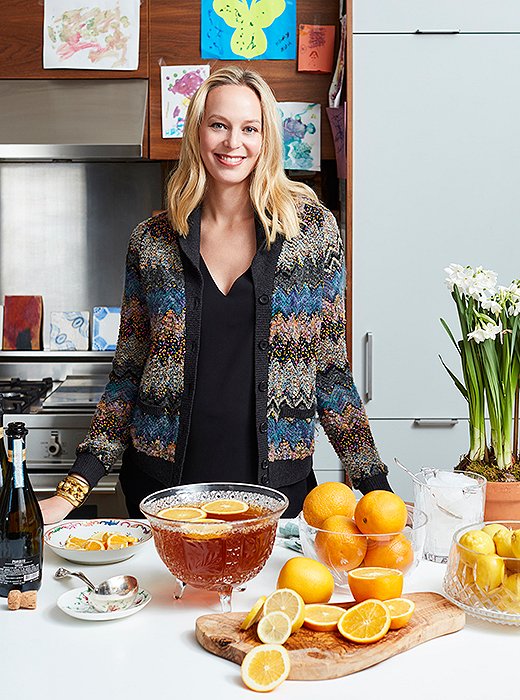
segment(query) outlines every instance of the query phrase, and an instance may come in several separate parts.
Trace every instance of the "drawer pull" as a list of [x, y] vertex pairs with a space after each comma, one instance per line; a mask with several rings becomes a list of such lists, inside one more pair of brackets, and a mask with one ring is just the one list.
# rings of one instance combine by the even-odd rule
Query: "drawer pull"
[[417, 418], [413, 420], [413, 425], [419, 428], [449, 428], [453, 427], [458, 424], [459, 420], [455, 418], [447, 419], [435, 419]]
[[424, 30], [418, 29], [413, 32], [417, 35], [456, 35], [461, 33], [460, 30]]

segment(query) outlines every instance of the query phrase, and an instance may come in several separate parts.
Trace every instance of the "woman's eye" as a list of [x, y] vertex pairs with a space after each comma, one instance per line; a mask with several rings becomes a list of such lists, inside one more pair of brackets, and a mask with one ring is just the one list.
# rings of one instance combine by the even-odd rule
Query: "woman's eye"
[[256, 133], [257, 131], [257, 129], [255, 127], [249, 126], [245, 129], [247, 133]]
[[225, 125], [221, 123], [217, 122], [211, 124], [211, 128], [219, 129], [224, 128], [225, 128]]

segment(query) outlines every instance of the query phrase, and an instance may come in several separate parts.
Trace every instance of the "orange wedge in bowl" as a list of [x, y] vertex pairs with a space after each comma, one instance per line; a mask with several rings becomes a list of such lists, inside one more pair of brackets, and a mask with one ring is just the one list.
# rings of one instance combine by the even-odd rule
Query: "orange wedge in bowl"
[[345, 609], [335, 605], [319, 604], [307, 604], [305, 607], [305, 615], [303, 625], [308, 628], [315, 631], [332, 631], [336, 629], [339, 620], [345, 612]]
[[85, 543], [83, 549], [91, 551], [96, 550], [104, 550], [105, 548], [103, 543], [98, 540], [90, 539]]
[[338, 630], [342, 636], [349, 640], [357, 643], [366, 644], [375, 642], [379, 640], [386, 634], [390, 627], [391, 621], [390, 611], [384, 603], [375, 599], [368, 599], [354, 606], [345, 612], [338, 622]]
[[206, 514], [202, 509], [194, 507], [175, 506], [163, 509], [157, 513], [157, 516], [162, 518], [180, 521], [187, 521], [200, 520], [206, 518]]
[[404, 598], [397, 598], [393, 599], [385, 600], [384, 603], [387, 607], [389, 609], [391, 618], [390, 629], [400, 629], [406, 626], [410, 620], [415, 609], [415, 603], [411, 600]]
[[126, 536], [118, 534], [110, 534], [106, 542], [106, 549], [111, 550], [123, 549], [129, 546], [128, 540]]

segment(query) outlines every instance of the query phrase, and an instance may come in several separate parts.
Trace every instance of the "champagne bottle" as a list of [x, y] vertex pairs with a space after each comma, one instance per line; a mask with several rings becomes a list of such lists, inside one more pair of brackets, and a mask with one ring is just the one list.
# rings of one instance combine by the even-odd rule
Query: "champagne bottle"
[[5, 447], [4, 439], [3, 420], [3, 396], [0, 392], [0, 493], [3, 484], [6, 480], [8, 467], [7, 462], [7, 455]]
[[0, 596], [6, 597], [11, 589], [17, 589], [21, 591], [38, 590], [41, 584], [43, 549], [43, 519], [39, 505], [28, 477], [26, 462], [26, 451], [25, 446], [27, 431], [24, 422], [9, 423], [6, 433], [8, 440], [8, 463], [7, 476], [0, 497]]

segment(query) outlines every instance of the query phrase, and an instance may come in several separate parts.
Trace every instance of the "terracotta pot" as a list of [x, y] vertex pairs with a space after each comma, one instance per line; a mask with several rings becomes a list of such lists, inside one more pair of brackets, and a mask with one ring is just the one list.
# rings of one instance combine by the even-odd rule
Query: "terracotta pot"
[[514, 482], [492, 482], [488, 481], [486, 487], [486, 497], [484, 518], [486, 521], [501, 520], [505, 521], [512, 520], [520, 520], [520, 481]]

